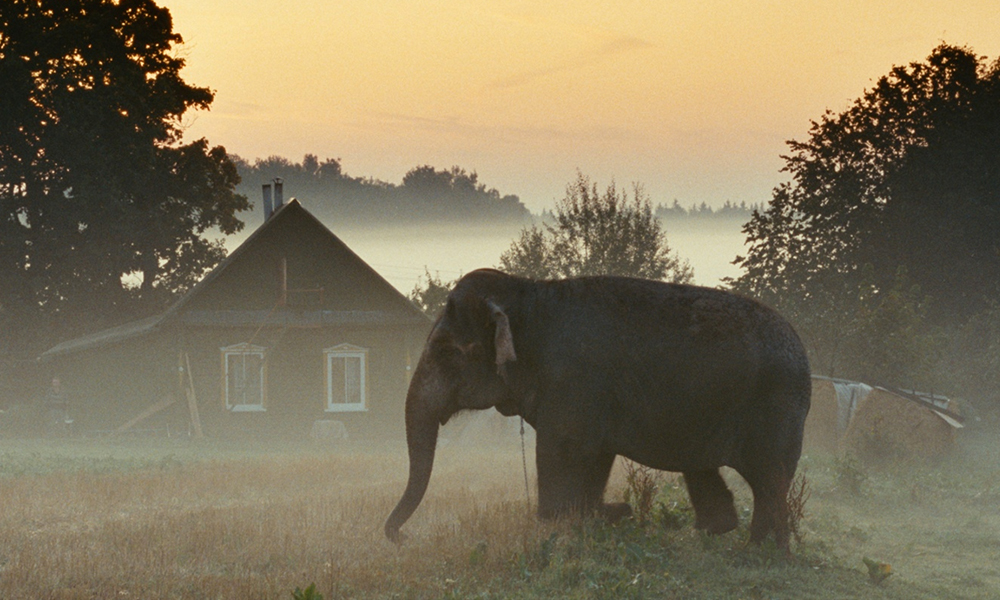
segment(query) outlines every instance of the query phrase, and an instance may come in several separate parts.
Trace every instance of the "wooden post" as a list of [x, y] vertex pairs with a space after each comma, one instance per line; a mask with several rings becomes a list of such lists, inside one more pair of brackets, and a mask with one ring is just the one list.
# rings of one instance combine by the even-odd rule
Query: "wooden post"
[[197, 401], [190, 364], [188, 353], [184, 353], [184, 359], [187, 372], [187, 385], [185, 389], [188, 402], [191, 420], [194, 432], [194, 438], [199, 439], [204, 438], [197, 405]]
[[279, 266], [279, 287], [280, 285], [279, 298], [277, 304], [279, 306], [286, 306], [288, 301], [287, 270], [287, 259], [282, 256]]
[[178, 382], [177, 392], [180, 393], [186, 389], [185, 384], [184, 370], [185, 372], [183, 356], [184, 358], [184, 353], [182, 350], [178, 350], [178, 360], [177, 364]]

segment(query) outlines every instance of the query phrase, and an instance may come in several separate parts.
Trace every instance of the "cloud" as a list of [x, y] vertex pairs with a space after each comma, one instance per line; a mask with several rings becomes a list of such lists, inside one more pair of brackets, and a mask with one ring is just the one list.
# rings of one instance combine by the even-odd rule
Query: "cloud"
[[491, 87], [497, 89], [506, 89], [520, 86], [557, 74], [576, 70], [604, 62], [622, 54], [652, 48], [654, 44], [639, 38], [623, 35], [610, 40], [594, 49], [583, 53], [573, 58], [551, 66], [519, 73], [501, 79], [494, 82]]

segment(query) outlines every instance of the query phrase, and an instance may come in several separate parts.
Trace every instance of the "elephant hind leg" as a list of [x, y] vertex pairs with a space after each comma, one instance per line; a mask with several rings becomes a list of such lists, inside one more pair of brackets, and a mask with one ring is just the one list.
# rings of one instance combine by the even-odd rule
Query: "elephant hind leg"
[[717, 469], [683, 472], [684, 479], [696, 515], [695, 528], [705, 530], [711, 534], [723, 534], [736, 528], [738, 524], [738, 519], [734, 504], [733, 495], [726, 485]]
[[769, 534], [773, 531], [777, 547], [787, 549], [789, 544], [789, 538], [790, 534], [787, 496], [792, 479], [778, 469], [760, 473], [755, 473], [748, 476], [744, 476], [752, 490], [754, 499], [754, 507], [750, 530], [750, 542], [758, 544], [763, 542]]

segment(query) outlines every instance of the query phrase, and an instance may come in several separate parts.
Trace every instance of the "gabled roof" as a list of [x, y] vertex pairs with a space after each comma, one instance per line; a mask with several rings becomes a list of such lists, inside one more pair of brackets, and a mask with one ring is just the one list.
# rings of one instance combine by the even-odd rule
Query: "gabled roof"
[[[190, 324], [245, 325], [248, 319], [261, 324], [288, 325], [302, 324], [307, 321], [317, 325], [346, 324], [407, 324], [416, 325], [429, 323], [430, 319], [336, 236], [320, 221], [293, 198], [277, 210], [242, 243], [190, 290], [161, 314], [134, 321], [62, 342], [40, 355], [39, 360], [46, 360], [59, 356], [99, 347], [150, 334], [169, 322], [180, 321]], [[380, 287], [393, 299], [393, 311], [337, 311], [323, 310], [297, 314], [294, 318], [268, 314], [262, 315], [252, 311], [228, 311], [222, 320], [211, 322], [202, 314], [195, 312], [190, 315], [183, 315], [185, 307], [197, 298], [233, 264], [280, 222], [290, 218], [303, 218], [321, 230], [343, 259], [353, 263], [373, 285]]]

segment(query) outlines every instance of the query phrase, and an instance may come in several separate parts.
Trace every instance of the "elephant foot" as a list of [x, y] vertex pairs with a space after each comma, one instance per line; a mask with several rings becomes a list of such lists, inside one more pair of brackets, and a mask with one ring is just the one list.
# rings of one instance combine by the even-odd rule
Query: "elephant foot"
[[596, 515], [611, 523], [615, 523], [632, 515], [632, 508], [626, 503], [607, 503], [599, 505], [596, 509], [584, 510], [577, 508], [568, 508], [561, 510], [556, 510], [549, 508], [539, 508], [537, 515], [543, 520], [553, 520], [564, 517], [584, 517]]
[[734, 507], [731, 505], [727, 507], [723, 507], [709, 514], [700, 514], [696, 513], [695, 529], [704, 530], [709, 534], [714, 535], [720, 535], [733, 530], [738, 526], [738, 518]]
[[703, 471], [685, 472], [683, 474], [695, 513], [695, 528], [714, 535], [723, 534], [733, 530], [738, 526], [738, 519], [735, 507], [733, 494], [726, 486], [717, 469]]
[[604, 519], [613, 524], [632, 515], [632, 509], [630, 505], [626, 503], [608, 503], [603, 504], [599, 512]]

